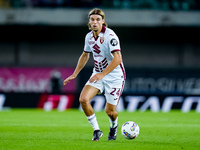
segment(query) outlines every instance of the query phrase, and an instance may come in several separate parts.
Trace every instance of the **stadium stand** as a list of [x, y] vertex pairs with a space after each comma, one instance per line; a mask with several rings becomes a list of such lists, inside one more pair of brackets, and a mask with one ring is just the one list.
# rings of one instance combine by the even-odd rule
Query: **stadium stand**
[[108, 0], [110, 1], [104, 0], [0, 0], [0, 7], [23, 8], [21, 7], [51, 7], [78, 8], [98, 7], [107, 8], [112, 8], [117, 9], [115, 8], [135, 9], [145, 9], [166, 10], [199, 10], [200, 8], [200, 1], [198, 0], [141, 0]]

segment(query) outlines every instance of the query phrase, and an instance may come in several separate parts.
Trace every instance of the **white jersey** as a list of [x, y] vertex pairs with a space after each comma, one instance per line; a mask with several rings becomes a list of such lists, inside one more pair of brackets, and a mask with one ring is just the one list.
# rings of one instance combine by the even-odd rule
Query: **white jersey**
[[[120, 47], [120, 43], [118, 38], [114, 31], [107, 27], [103, 26], [102, 30], [98, 36], [99, 37], [95, 38], [92, 31], [87, 34], [85, 38], [85, 42], [84, 51], [86, 52], [93, 53], [94, 65], [93, 74], [99, 73], [103, 71], [110, 63], [114, 57], [112, 54], [113, 52], [117, 51], [121, 51]], [[122, 62], [121, 64], [117, 66], [114, 70], [105, 76], [104, 78], [109, 80], [123, 78], [125, 79], [125, 72], [124, 67]]]

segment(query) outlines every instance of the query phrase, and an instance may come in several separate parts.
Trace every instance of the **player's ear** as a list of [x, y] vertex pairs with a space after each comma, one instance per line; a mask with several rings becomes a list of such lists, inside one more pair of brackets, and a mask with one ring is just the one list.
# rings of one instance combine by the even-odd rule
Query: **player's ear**
[[105, 19], [102, 20], [104, 25], [105, 22]]

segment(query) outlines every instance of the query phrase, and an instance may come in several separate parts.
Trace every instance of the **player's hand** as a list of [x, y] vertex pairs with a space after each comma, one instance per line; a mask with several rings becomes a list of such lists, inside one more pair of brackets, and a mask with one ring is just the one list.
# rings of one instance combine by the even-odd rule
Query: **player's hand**
[[95, 83], [100, 80], [105, 76], [100, 73], [99, 73], [97, 74], [96, 74], [89, 79], [90, 84], [91, 83], [94, 82]]
[[70, 76], [63, 81], [63, 86], [64, 86], [70, 82], [72, 80], [76, 78], [76, 76], [74, 75], [72, 75]]

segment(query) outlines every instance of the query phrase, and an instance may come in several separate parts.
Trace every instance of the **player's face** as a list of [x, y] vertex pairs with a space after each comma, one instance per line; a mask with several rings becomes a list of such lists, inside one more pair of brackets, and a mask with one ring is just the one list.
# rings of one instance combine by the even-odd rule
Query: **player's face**
[[89, 23], [91, 27], [91, 28], [93, 31], [98, 32], [99, 31], [100, 32], [102, 28], [103, 22], [104, 24], [104, 19], [101, 19], [103, 18], [99, 15], [91, 15], [89, 19]]

